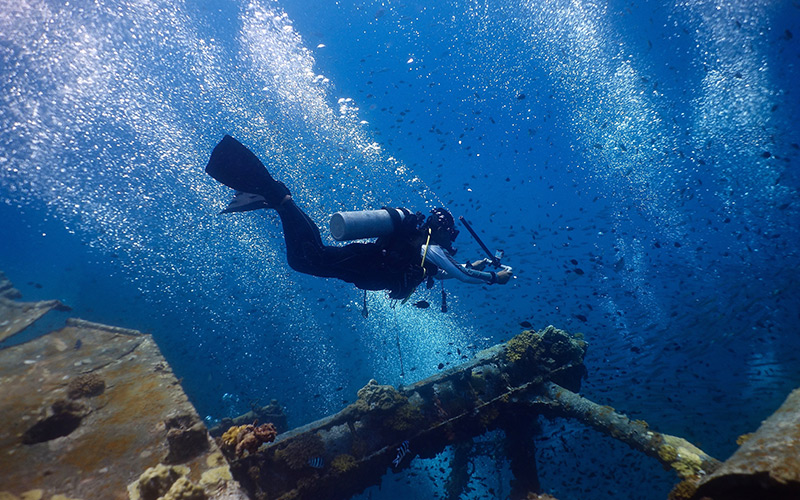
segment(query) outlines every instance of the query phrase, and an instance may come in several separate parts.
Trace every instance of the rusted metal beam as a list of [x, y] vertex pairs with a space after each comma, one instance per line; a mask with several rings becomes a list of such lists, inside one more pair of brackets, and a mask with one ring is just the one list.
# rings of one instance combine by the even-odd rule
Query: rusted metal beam
[[665, 466], [675, 471], [681, 479], [688, 479], [711, 473], [719, 467], [720, 462], [683, 438], [661, 433], [654, 430], [643, 420], [631, 420], [611, 407], [598, 404], [551, 382], [545, 382], [539, 386], [539, 392], [528, 400], [543, 415], [571, 418], [625, 443], [632, 448], [656, 459]]
[[742, 443], [739, 449], [714, 472], [701, 480], [693, 499], [727, 500], [748, 499], [792, 500], [800, 498], [800, 388], [790, 393], [780, 408], [767, 419], [763, 423], [755, 433], [741, 437]]

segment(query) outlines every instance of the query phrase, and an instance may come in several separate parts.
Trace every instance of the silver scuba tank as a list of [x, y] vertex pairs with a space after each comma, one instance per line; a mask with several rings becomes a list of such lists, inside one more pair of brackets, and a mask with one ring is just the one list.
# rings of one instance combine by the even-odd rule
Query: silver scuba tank
[[[377, 237], [389, 235], [394, 231], [396, 222], [402, 221], [409, 212], [405, 209], [389, 208], [375, 210], [335, 212], [330, 218], [330, 233], [336, 241], [343, 241]], [[394, 217], [390, 211], [397, 213]]]

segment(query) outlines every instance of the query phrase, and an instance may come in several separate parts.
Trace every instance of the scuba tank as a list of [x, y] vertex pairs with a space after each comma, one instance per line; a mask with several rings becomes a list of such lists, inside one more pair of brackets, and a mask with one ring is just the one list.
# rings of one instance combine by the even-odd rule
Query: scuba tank
[[330, 221], [330, 232], [333, 238], [338, 241], [344, 241], [385, 236], [391, 235], [398, 228], [405, 218], [413, 214], [406, 208], [383, 208], [378, 210], [354, 211], [337, 212], [332, 215]]

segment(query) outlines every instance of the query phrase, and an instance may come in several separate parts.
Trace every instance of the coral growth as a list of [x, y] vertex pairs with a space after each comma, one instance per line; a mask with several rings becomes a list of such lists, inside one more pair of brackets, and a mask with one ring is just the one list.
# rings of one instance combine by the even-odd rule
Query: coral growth
[[407, 402], [396, 408], [383, 422], [384, 426], [399, 432], [408, 432], [424, 422], [424, 417], [420, 409]]
[[[202, 489], [189, 482], [185, 477], [189, 472], [189, 468], [182, 466], [167, 466], [159, 463], [157, 466], [149, 468], [143, 473], [138, 480], [128, 486], [128, 492], [131, 500], [155, 500], [159, 499], [182, 500], [201, 500], [206, 498]], [[193, 496], [179, 496], [182, 492]], [[170, 493], [172, 496], [167, 497]]]
[[180, 477], [172, 484], [170, 488], [164, 496], [159, 498], [159, 500], [206, 500], [207, 498], [203, 488], [193, 483], [185, 477]]
[[390, 410], [407, 402], [407, 398], [400, 394], [395, 388], [390, 385], [380, 385], [376, 380], [372, 379], [361, 389], [357, 393], [358, 400], [355, 403], [356, 408], [361, 411], [384, 410]]
[[274, 441], [277, 432], [273, 424], [267, 423], [257, 427], [251, 424], [232, 427], [225, 432], [219, 440], [220, 447], [227, 455], [238, 458], [255, 453], [262, 444]]
[[512, 380], [531, 382], [532, 377], [541, 376], [546, 376], [554, 382], [574, 392], [579, 391], [581, 380], [586, 371], [582, 361], [587, 347], [586, 342], [552, 326], [549, 326], [543, 330], [536, 332], [529, 330], [524, 331], [507, 342], [505, 349], [506, 360], [512, 365], [507, 368]]
[[381, 425], [385, 428], [400, 432], [406, 432], [412, 429], [425, 419], [418, 406], [410, 403], [407, 397], [400, 393], [392, 385], [380, 385], [373, 378], [369, 383], [357, 392], [358, 398], [353, 405], [358, 412], [375, 414], [380, 414]]
[[702, 451], [678, 438], [671, 436], [663, 435], [665, 444], [659, 446], [658, 450], [659, 458], [668, 463], [682, 479], [690, 479], [697, 475], [703, 468]]
[[668, 500], [687, 500], [693, 496], [697, 489], [696, 481], [690, 480], [684, 480], [677, 484], [669, 494], [668, 496]]
[[486, 392], [487, 385], [486, 376], [482, 371], [472, 370], [470, 373], [470, 384], [474, 391], [479, 394], [482, 394]]
[[499, 410], [495, 407], [491, 407], [480, 412], [479, 419], [480, 422], [483, 427], [490, 427], [494, 422], [500, 415]]
[[668, 462], [670, 463], [676, 460], [678, 456], [675, 447], [667, 444], [664, 444], [658, 448], [658, 452], [659, 456], [664, 462]]
[[165, 421], [165, 425], [167, 430], [167, 438], [169, 449], [169, 453], [165, 460], [167, 463], [179, 463], [187, 461], [204, 452], [208, 449], [209, 445], [207, 433], [205, 426], [196, 416], [189, 414], [182, 414], [170, 418]]
[[68, 385], [67, 390], [68, 397], [71, 399], [76, 399], [84, 397], [94, 397], [103, 393], [105, 389], [105, 382], [100, 376], [94, 373], [80, 375], [72, 379]]
[[276, 451], [275, 456], [276, 458], [285, 462], [291, 469], [300, 469], [306, 466], [310, 459], [321, 456], [325, 450], [323, 441], [317, 433], [312, 434], [301, 434], [295, 438], [290, 440], [282, 447]]
[[341, 454], [336, 456], [333, 460], [331, 464], [332, 469], [337, 473], [342, 474], [347, 472], [355, 468], [357, 464], [356, 459], [352, 455], [346, 454]]
[[740, 446], [753, 437], [754, 433], [745, 433], [747, 434], [740, 435], [736, 440], [736, 445]]
[[532, 330], [525, 330], [508, 341], [506, 345], [506, 357], [508, 361], [515, 363], [521, 361], [528, 350], [529, 349], [535, 349], [538, 344], [541, 340], [541, 337]]
[[199, 484], [204, 487], [208, 487], [212, 489], [219, 487], [227, 482], [232, 481], [232, 475], [224, 456], [219, 452], [215, 452], [206, 457], [206, 465], [211, 468], [202, 473], [201, 479]]
[[552, 326], [538, 332], [526, 330], [508, 341], [506, 348], [506, 357], [508, 361], [515, 363], [525, 360], [532, 360], [549, 369], [553, 369], [572, 363], [581, 364], [586, 347], [586, 342], [578, 338], [573, 338], [567, 333]]

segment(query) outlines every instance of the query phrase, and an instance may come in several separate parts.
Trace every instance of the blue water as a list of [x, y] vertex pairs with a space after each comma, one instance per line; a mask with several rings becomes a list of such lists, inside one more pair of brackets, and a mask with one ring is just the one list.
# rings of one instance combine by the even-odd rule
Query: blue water
[[[0, 266], [29, 300], [58, 298], [73, 307], [72, 316], [151, 332], [208, 424], [278, 398], [295, 426], [340, 410], [371, 377], [390, 385], [416, 381], [519, 332], [522, 321], [583, 333], [590, 345], [582, 394], [669, 433], [681, 435], [722, 460], [735, 450], [735, 437], [754, 430], [800, 380], [800, 176], [799, 172], [800, 5], [796, 1], [590, 2], [560, 0], [468, 2], [179, 1], [173, 0], [84, 1], [0, 0]], [[395, 307], [378, 291], [368, 294], [370, 318], [360, 316], [362, 293], [348, 284], [296, 274], [287, 266], [278, 218], [269, 212], [216, 216], [232, 193], [203, 174], [209, 152], [226, 132], [253, 148], [324, 230], [333, 211], [400, 206], [426, 211], [441, 204], [470, 220], [491, 248], [503, 248], [517, 276], [508, 286], [480, 287], [447, 282], [449, 313], [438, 312], [440, 289], [420, 290], [413, 297], [431, 301], [432, 308]], [[543, 489], [563, 500], [599, 498], [662, 499], [677, 479], [654, 462], [574, 422], [544, 422], [537, 453]], [[416, 460], [409, 473], [390, 475], [362, 498], [431, 498], [441, 494], [450, 450], [436, 460]], [[488, 435], [475, 458], [476, 477], [462, 498], [503, 498], [509, 493], [507, 467]], [[456, 245], [462, 260], [483, 257], [479, 247], [463, 231]]]

